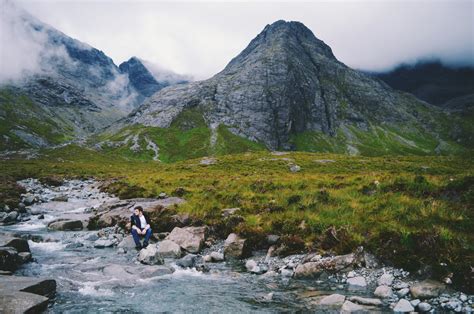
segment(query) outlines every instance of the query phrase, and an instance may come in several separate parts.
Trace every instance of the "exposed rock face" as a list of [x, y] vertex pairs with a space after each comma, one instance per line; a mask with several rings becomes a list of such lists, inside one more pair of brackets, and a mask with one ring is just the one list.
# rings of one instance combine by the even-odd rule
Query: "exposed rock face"
[[[222, 71], [206, 81], [196, 82], [166, 88], [155, 94], [128, 118], [124, 123], [140, 124], [158, 127], [169, 127], [175, 118], [184, 110], [191, 108], [197, 108], [201, 111], [208, 125], [225, 125], [233, 133], [264, 144], [271, 149], [293, 149], [291, 136], [309, 131], [333, 137], [341, 129], [349, 143], [352, 134], [350, 129], [367, 130], [374, 125], [402, 125], [407, 128], [424, 126], [422, 115], [425, 110], [437, 110], [411, 96], [397, 92], [382, 82], [369, 76], [349, 68], [335, 58], [330, 47], [315, 37], [311, 31], [299, 22], [278, 21], [268, 26], [236, 57]], [[349, 144], [348, 151], [356, 153], [357, 149]]]
[[127, 61], [120, 64], [119, 68], [122, 73], [126, 73], [132, 86], [144, 97], [148, 97], [152, 95], [159, 90], [169, 85], [169, 84], [164, 82], [160, 83], [156, 80], [150, 72], [137, 57], [132, 57]]

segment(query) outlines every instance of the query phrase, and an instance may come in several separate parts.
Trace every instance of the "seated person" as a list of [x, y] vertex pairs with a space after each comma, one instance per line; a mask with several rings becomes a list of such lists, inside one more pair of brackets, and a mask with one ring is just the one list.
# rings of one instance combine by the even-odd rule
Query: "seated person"
[[[137, 250], [148, 247], [149, 241], [152, 234], [152, 230], [150, 226], [150, 221], [148, 215], [143, 212], [143, 208], [140, 206], [134, 207], [134, 213], [131, 217], [131, 232], [136, 245]], [[142, 247], [140, 237], [144, 237], [144, 242]]]

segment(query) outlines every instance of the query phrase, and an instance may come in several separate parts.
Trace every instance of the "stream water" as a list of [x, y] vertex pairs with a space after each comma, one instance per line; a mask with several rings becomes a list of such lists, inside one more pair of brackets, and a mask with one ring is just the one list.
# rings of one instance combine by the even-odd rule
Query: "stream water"
[[[93, 208], [110, 199], [109, 195], [99, 192], [94, 181], [70, 181], [64, 186], [45, 190], [44, 202], [30, 206], [33, 214], [30, 220], [13, 225], [1, 227], [3, 231], [26, 235], [33, 239], [29, 243], [35, 261], [24, 265], [15, 274], [27, 276], [39, 276], [56, 279], [58, 285], [56, 297], [49, 309], [50, 312], [164, 312], [271, 312], [305, 310], [305, 304], [297, 295], [308, 288], [306, 284], [281, 277], [259, 276], [244, 272], [241, 264], [225, 263], [209, 264], [211, 269], [206, 273], [199, 272], [194, 269], [182, 269], [173, 264], [173, 260], [165, 260], [166, 264], [175, 268], [175, 273], [142, 279], [137, 276], [124, 275], [119, 272], [104, 272], [103, 268], [112, 265], [125, 265], [139, 268], [147, 267], [136, 262], [136, 251], [130, 250], [124, 254], [119, 254], [116, 248], [94, 248], [93, 241], [97, 239], [97, 231], [49, 231], [46, 226], [52, 220], [65, 217], [83, 217]], [[67, 202], [50, 201], [59, 196], [68, 196]], [[34, 236], [39, 236], [42, 240], [37, 240]]]

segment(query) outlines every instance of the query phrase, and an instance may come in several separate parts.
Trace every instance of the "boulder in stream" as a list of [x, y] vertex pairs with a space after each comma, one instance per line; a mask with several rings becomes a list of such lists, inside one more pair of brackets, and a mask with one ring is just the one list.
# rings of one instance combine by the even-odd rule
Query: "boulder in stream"
[[159, 253], [157, 247], [154, 245], [149, 245], [148, 247], [143, 249], [139, 252], [138, 259], [141, 263], [149, 265], [163, 265], [164, 261], [162, 257]]
[[159, 253], [162, 257], [179, 258], [182, 256], [182, 251], [181, 246], [170, 240], [164, 240], [158, 243], [158, 251]]
[[52, 230], [61, 231], [78, 231], [83, 229], [83, 222], [80, 220], [55, 220], [57, 221], [53, 221], [48, 224], [48, 229]]
[[224, 252], [225, 256], [230, 257], [237, 258], [241, 258], [245, 257], [249, 255], [249, 249], [248, 244], [246, 239], [241, 238], [236, 234], [231, 232], [225, 241], [224, 246]]
[[208, 230], [206, 226], [202, 227], [189, 227], [183, 228], [175, 227], [172, 231], [166, 238], [166, 240], [169, 240], [179, 245], [183, 249], [188, 252], [193, 253], [198, 253], [202, 248], [207, 235]]

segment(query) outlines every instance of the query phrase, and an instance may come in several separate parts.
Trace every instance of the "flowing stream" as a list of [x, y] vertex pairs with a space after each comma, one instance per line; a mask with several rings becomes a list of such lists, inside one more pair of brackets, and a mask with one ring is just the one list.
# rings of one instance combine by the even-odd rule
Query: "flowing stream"
[[[138, 270], [148, 266], [139, 264], [136, 259], [137, 251], [129, 250], [124, 254], [119, 254], [117, 248], [95, 248], [93, 244], [97, 237], [97, 231], [51, 231], [47, 229], [47, 223], [58, 218], [85, 218], [90, 210], [113, 198], [99, 191], [94, 181], [67, 181], [64, 186], [45, 189], [44, 202], [30, 206], [33, 214], [30, 220], [1, 228], [5, 231], [26, 235], [31, 239], [29, 243], [35, 262], [25, 264], [15, 274], [27, 276], [39, 276], [56, 279], [58, 285], [56, 297], [48, 310], [52, 312], [95, 312], [99, 311], [114, 312], [271, 312], [307, 310], [305, 302], [298, 295], [309, 288], [307, 283], [296, 281], [279, 276], [256, 275], [245, 272], [242, 264], [226, 262], [210, 264], [210, 271], [205, 273], [177, 267], [171, 258], [164, 263], [176, 269], [172, 274], [143, 278], [118, 271], [104, 271], [105, 267], [112, 265], [128, 266]], [[59, 197], [67, 197], [67, 201], [53, 201]], [[31, 180], [30, 185], [36, 184]]]

